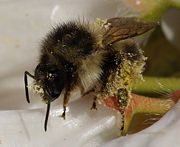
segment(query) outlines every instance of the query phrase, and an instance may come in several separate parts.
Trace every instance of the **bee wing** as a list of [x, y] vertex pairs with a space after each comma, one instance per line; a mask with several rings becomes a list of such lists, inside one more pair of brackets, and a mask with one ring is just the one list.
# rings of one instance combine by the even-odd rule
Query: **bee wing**
[[121, 17], [123, 18], [116, 17], [118, 18], [114, 18], [108, 19], [106, 24], [104, 25], [107, 30], [104, 34], [103, 37], [102, 41], [103, 45], [113, 44], [114, 43], [118, 41], [133, 37], [140, 35], [152, 29], [158, 25], [160, 23], [156, 22], [148, 22], [138, 18], [134, 17]]

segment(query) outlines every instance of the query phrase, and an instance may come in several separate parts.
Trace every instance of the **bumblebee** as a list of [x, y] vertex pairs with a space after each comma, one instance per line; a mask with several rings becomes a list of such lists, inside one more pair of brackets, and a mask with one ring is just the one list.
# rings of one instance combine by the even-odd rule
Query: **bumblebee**
[[102, 101], [110, 96], [117, 95], [117, 102], [121, 110], [122, 120], [122, 125], [121, 130], [124, 130], [124, 108], [128, 106], [128, 103], [131, 97], [131, 87], [134, 82], [143, 78], [141, 74], [143, 70], [146, 58], [144, 56], [142, 51], [136, 42], [133, 37], [140, 35], [154, 28], [158, 24], [155, 22], [147, 22], [135, 17], [120, 17], [103, 20], [97, 19], [95, 23], [90, 25], [74, 21], [61, 24], [55, 27], [46, 35], [41, 44], [41, 52], [38, 64], [35, 69], [34, 75], [30, 74], [27, 70], [24, 74], [25, 90], [27, 102], [30, 103], [29, 96], [27, 75], [34, 79], [34, 90], [38, 92], [47, 105], [47, 109], [44, 126], [45, 132], [47, 129], [47, 125], [50, 108], [50, 104], [61, 95], [62, 91], [64, 91], [63, 106], [63, 111], [62, 116], [65, 120], [66, 108], [72, 93], [75, 89], [79, 88], [82, 95], [86, 95], [89, 91], [94, 91], [94, 100], [92, 105], [92, 109], [96, 109], [96, 100]]

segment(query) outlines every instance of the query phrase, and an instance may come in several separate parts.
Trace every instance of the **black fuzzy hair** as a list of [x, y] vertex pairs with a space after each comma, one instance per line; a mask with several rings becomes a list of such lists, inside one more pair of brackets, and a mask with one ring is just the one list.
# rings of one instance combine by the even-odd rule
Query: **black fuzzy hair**
[[63, 56], [71, 58], [72, 57], [77, 57], [81, 56], [83, 57], [88, 55], [92, 53], [93, 47], [94, 43], [95, 45], [95, 40], [91, 33], [87, 28], [80, 24], [75, 22], [67, 22], [69, 23], [64, 23], [59, 25], [55, 27], [49, 32], [45, 38], [42, 43], [42, 51], [44, 54], [44, 50], [48, 51], [49, 53], [52, 52], [57, 52]]

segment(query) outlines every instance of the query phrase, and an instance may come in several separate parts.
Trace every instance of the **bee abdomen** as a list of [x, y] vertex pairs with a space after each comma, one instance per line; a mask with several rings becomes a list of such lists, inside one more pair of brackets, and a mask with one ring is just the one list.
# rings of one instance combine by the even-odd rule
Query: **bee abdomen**
[[141, 74], [144, 68], [146, 58], [143, 56], [142, 52], [138, 47], [135, 42], [130, 42], [130, 44], [123, 44], [119, 46], [115, 45], [107, 54], [105, 59], [104, 64], [102, 67], [103, 72], [101, 76], [101, 84], [98, 85], [100, 85], [97, 89], [97, 93], [98, 97], [101, 97], [106, 98], [109, 96], [117, 95], [118, 91], [118, 89], [125, 89], [128, 91], [128, 95], [130, 95], [132, 86], [133, 82], [134, 83], [138, 80], [142, 80], [142, 74]]

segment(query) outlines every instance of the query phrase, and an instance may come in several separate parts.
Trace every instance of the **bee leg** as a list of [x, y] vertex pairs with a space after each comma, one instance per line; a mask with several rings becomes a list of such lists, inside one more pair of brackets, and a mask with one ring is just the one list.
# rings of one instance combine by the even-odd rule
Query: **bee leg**
[[[98, 110], [97, 109], [96, 104], [97, 97], [95, 96], [93, 100], [93, 104], [92, 105], [91, 110], [94, 109]], [[90, 93], [96, 91], [93, 89], [91, 89], [89, 90], [82, 95], [83, 97], [89, 94]]]
[[94, 89], [91, 89], [86, 92], [82, 94], [84, 95], [82, 95], [83, 97], [87, 95], [92, 92], [94, 92]]
[[117, 98], [119, 106], [121, 111], [120, 110], [122, 121], [121, 119], [122, 124], [120, 130], [122, 135], [125, 135], [124, 131], [125, 127], [125, 122], [126, 124], [125, 119], [126, 121], [125, 109], [127, 105], [128, 101], [128, 93], [127, 89], [123, 88], [119, 88], [121, 89], [118, 89]]
[[80, 87], [81, 96], [85, 96], [84, 93], [85, 89], [84, 91], [84, 88], [80, 82], [79, 86], [80, 84], [79, 89]]
[[93, 105], [92, 103], [91, 111], [93, 109], [97, 110], [96, 103], [97, 99], [96, 95], [93, 100]]
[[63, 112], [61, 116], [62, 117], [65, 119], [66, 111], [66, 107], [69, 101], [71, 94], [71, 92], [70, 91], [66, 91], [65, 96], [64, 94], [63, 107]]
[[63, 112], [61, 116], [65, 121], [66, 110], [66, 106], [63, 106]]
[[125, 114], [123, 109], [121, 110], [121, 114], [122, 124], [120, 130], [120, 131], [122, 135], [124, 131], [125, 121]]

